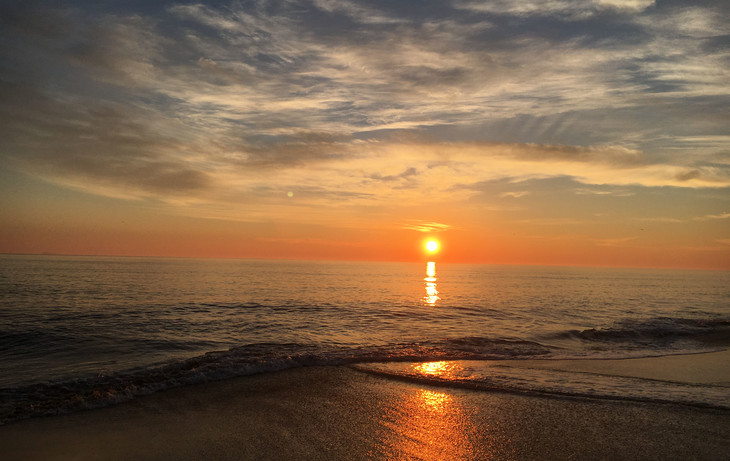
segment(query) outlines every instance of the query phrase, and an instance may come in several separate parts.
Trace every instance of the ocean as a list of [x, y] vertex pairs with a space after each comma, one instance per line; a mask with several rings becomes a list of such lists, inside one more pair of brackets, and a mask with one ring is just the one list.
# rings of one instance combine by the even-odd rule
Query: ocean
[[730, 383], [703, 384], [590, 373], [574, 373], [536, 368], [527, 370], [498, 365], [516, 360], [618, 359], [702, 353], [727, 349], [730, 344], [730, 271], [715, 271], [443, 264], [437, 261], [417, 263], [342, 262], [0, 255], [0, 422], [110, 405], [169, 388], [296, 367], [354, 365], [363, 370], [443, 386], [465, 386], [502, 391], [665, 402], [730, 409]]

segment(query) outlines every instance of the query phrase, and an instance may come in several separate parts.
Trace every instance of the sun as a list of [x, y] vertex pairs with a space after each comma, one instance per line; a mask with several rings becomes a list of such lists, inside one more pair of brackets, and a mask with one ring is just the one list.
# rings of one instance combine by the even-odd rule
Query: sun
[[438, 251], [439, 247], [439, 243], [435, 240], [430, 240], [426, 242], [425, 246], [426, 250], [430, 253], [434, 253]]

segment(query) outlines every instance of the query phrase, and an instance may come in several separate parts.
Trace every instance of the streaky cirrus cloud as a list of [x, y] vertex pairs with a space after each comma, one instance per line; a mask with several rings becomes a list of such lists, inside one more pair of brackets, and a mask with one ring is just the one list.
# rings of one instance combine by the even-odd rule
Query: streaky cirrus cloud
[[453, 227], [453, 226], [446, 224], [435, 222], [423, 222], [413, 221], [403, 225], [402, 228], [411, 230], [415, 230], [420, 232], [427, 233], [442, 232], [447, 230]]

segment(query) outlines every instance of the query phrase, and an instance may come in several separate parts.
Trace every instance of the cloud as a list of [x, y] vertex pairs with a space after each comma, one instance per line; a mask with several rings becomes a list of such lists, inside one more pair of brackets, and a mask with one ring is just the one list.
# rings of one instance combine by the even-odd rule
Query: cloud
[[[188, 206], [188, 213], [257, 219], [292, 209], [390, 206], [394, 204], [464, 203], [478, 193], [479, 185], [489, 181], [568, 177], [583, 185], [574, 192], [585, 195], [629, 195], [625, 187], [730, 188], [730, 166], [726, 158], [727, 62], [722, 46], [725, 27], [712, 7], [677, 8], [646, 1], [455, 2], [407, 12], [396, 3], [317, 0], [311, 4], [292, 2], [248, 2], [180, 4], [131, 10], [120, 7], [106, 13], [77, 4], [66, 9], [5, 6], [0, 87], [4, 104], [0, 108], [1, 162], [57, 183], [99, 194], [135, 199], [145, 197]], [[522, 185], [495, 193], [517, 198], [533, 193]], [[287, 191], [294, 191], [296, 200], [280, 204]]]
[[413, 222], [411, 223], [405, 224], [401, 227], [404, 229], [413, 230], [426, 233], [442, 232], [451, 229], [453, 226], [441, 223], [433, 222]]
[[154, 20], [134, 16], [127, 17], [105, 17], [93, 23], [77, 24], [78, 32], [74, 43], [65, 50], [71, 64], [88, 68], [96, 80], [120, 84], [128, 87], [145, 86], [159, 78], [165, 60], [164, 49], [172, 45], [166, 39], [155, 32]]
[[631, 12], [632, 13], [639, 12], [653, 5], [655, 0], [597, 0], [575, 1], [566, 0], [530, 1], [497, 0], [488, 2], [468, 0], [462, 0], [455, 3], [455, 7], [477, 12], [511, 15], [537, 15], [541, 16], [555, 14], [582, 19], [605, 10]]
[[526, 196], [530, 194], [530, 192], [528, 191], [510, 191], [508, 192], [501, 193], [500, 192], [499, 197], [506, 198], [508, 197], [513, 198], [518, 198]]
[[639, 12], [655, 4], [653, 0], [586, 0], [582, 1], [564, 0], [530, 1], [499, 0], [487, 2], [483, 2], [468, 0], [462, 0], [455, 3], [456, 7], [474, 11], [502, 14], [532, 14], [542, 16], [559, 13], [566, 14], [575, 14], [582, 17], [591, 12], [595, 12], [607, 9], [614, 10], [623, 10], [629, 12]]
[[669, 223], [679, 223], [686, 222], [686, 220], [681, 219], [677, 218], [665, 217], [642, 217], [640, 218], [636, 218], [640, 221], [650, 222]]
[[389, 182], [394, 181], [398, 181], [403, 179], [407, 179], [418, 174], [417, 169], [413, 167], [405, 169], [402, 173], [395, 175], [390, 175], [384, 176], [377, 173], [369, 176], [370, 179]]
[[10, 162], [17, 167], [36, 174], [48, 180], [105, 195], [124, 197], [187, 195], [198, 193], [209, 186], [208, 176], [203, 165], [190, 159], [184, 137], [165, 137], [155, 128], [162, 128], [157, 121], [149, 121], [143, 114], [119, 105], [89, 102], [83, 106], [66, 103], [49, 97], [29, 87], [10, 84], [0, 85], [0, 93], [13, 107], [12, 111], [0, 110], [1, 134], [5, 140], [6, 157], [10, 152]]
[[386, 24], [390, 25], [405, 22], [405, 20], [389, 16], [380, 11], [365, 6], [359, 3], [347, 0], [313, 0], [313, 4], [318, 8], [329, 13], [337, 13], [344, 14], [355, 21], [364, 24]]
[[714, 214], [710, 214], [703, 216], [695, 218], [695, 219], [700, 220], [717, 220], [726, 219], [730, 218], [730, 213], [728, 212], [722, 212], [724, 213]]
[[590, 195], [605, 196], [624, 197], [628, 197], [633, 196], [637, 193], [627, 190], [623, 189], [611, 189], [611, 190], [591, 188], [578, 188], [574, 190], [575, 194], [580, 195]]

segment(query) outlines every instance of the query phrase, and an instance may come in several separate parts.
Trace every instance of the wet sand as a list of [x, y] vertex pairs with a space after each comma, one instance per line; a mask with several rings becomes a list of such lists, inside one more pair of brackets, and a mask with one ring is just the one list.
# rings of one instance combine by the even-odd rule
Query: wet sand
[[504, 366], [512, 366], [522, 368], [534, 368], [605, 374], [609, 375], [661, 380], [686, 383], [722, 385], [730, 386], [730, 349], [716, 352], [628, 359], [582, 360], [508, 360], [491, 362]]
[[592, 459], [721, 460], [730, 452], [730, 412], [673, 405], [517, 395], [435, 387], [391, 380], [344, 367], [298, 369], [170, 390], [112, 407], [60, 416], [31, 419], [0, 427], [0, 446], [4, 460], [252, 460], [479, 459]]

